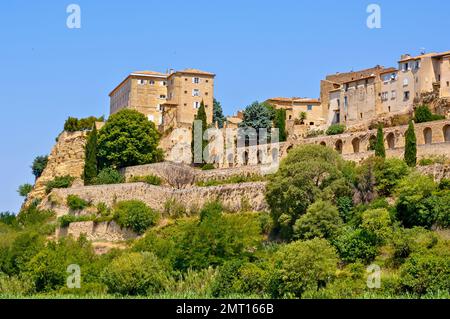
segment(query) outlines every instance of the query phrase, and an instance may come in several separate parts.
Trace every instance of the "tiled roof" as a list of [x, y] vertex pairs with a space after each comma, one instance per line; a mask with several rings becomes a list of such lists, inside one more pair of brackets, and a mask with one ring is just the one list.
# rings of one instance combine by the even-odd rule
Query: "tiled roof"
[[199, 74], [215, 76], [215, 74], [213, 73], [208, 72], [196, 69], [190, 68], [189, 68], [175, 72], [178, 73], [184, 73], [195, 74]]
[[294, 97], [290, 98], [280, 97], [274, 97], [276, 98], [271, 98], [266, 101], [283, 102], [291, 102], [316, 103], [320, 103], [320, 100], [318, 99], [308, 98]]

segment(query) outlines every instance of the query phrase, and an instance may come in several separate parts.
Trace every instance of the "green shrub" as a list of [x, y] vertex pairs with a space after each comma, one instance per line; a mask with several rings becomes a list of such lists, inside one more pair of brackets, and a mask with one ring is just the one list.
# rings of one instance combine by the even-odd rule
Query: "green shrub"
[[215, 168], [214, 164], [210, 163], [205, 163], [207, 164], [202, 165], [201, 170], [211, 170], [215, 169]]
[[387, 210], [382, 208], [383, 209], [374, 209], [368, 210], [362, 213], [362, 223], [361, 228], [366, 231], [374, 237], [377, 244], [381, 244], [388, 240], [392, 234], [391, 225], [392, 225], [390, 215]]
[[236, 184], [263, 181], [267, 179], [267, 177], [256, 174], [253, 174], [248, 176], [244, 175], [237, 175], [231, 176], [225, 179], [213, 179], [204, 181], [200, 181], [196, 183], [196, 186], [203, 187], [220, 186], [218, 185]]
[[124, 178], [116, 169], [108, 167], [101, 170], [97, 176], [91, 180], [93, 185], [116, 184], [119, 184], [125, 182]]
[[450, 190], [450, 179], [447, 179], [445, 178], [441, 180], [439, 185], [439, 189], [442, 190]]
[[439, 120], [445, 119], [445, 117], [440, 115], [434, 114], [429, 109], [428, 105], [422, 105], [418, 107], [417, 107], [415, 111], [415, 116], [414, 121], [417, 123], [421, 123]]
[[21, 226], [26, 227], [35, 227], [42, 231], [45, 229], [44, 225], [56, 217], [54, 211], [46, 210], [45, 211], [37, 209], [37, 205], [31, 205], [25, 209], [21, 211], [17, 217], [17, 221]]
[[306, 135], [307, 138], [312, 138], [324, 135], [326, 133], [322, 130], [308, 130], [307, 134]]
[[276, 255], [275, 260], [276, 269], [273, 275], [271, 286], [273, 297], [279, 297], [288, 296], [301, 297], [304, 292], [308, 290], [316, 290], [320, 287], [324, 286], [334, 278], [338, 260], [335, 249], [324, 239], [315, 238], [313, 240], [301, 242], [299, 241], [291, 243], [282, 247]]
[[66, 214], [68, 215], [64, 215], [58, 218], [58, 220], [60, 227], [64, 228], [69, 226], [71, 223], [80, 222], [93, 221], [95, 218], [96, 217], [92, 215], [74, 216], [76, 215]]
[[133, 176], [130, 180], [130, 182], [143, 182], [151, 185], [155, 185], [158, 186], [162, 184], [162, 180], [159, 176], [153, 175], [149, 175], [145, 176]]
[[164, 203], [164, 207], [163, 214], [166, 217], [175, 218], [179, 218], [187, 215], [187, 210], [185, 206], [174, 198], [170, 198]]
[[326, 135], [336, 135], [344, 133], [346, 129], [345, 125], [341, 124], [332, 124], [326, 131]]
[[385, 148], [384, 139], [383, 126], [381, 125], [379, 125], [377, 130], [377, 134], [375, 146], [374, 145], [375, 156], [383, 158], [386, 158], [386, 152]]
[[373, 235], [362, 229], [353, 229], [348, 227], [343, 230], [341, 235], [335, 240], [333, 240], [333, 244], [337, 249], [339, 255], [343, 261], [348, 263], [359, 262], [368, 263], [374, 259], [378, 252], [376, 240]]
[[30, 192], [32, 191], [33, 187], [33, 185], [26, 183], [27, 184], [20, 185], [17, 191], [21, 197], [27, 197]]
[[379, 195], [384, 196], [389, 196], [395, 188], [401, 179], [409, 174], [410, 170], [404, 161], [397, 159], [387, 159], [383, 161], [375, 163], [374, 171], [376, 183], [376, 189]]
[[154, 254], [148, 252], [140, 253], [133, 252], [126, 253], [114, 259], [103, 272], [101, 276], [102, 280], [108, 287], [108, 292], [134, 296], [137, 295], [146, 295], [160, 293], [165, 290], [169, 283], [167, 272], [165, 268]]
[[75, 179], [74, 177], [67, 175], [66, 176], [62, 176], [54, 178], [53, 180], [46, 183], [46, 193], [48, 194], [55, 188], [69, 188], [72, 184]]
[[96, 122], [103, 122], [104, 118], [103, 117], [97, 118], [93, 116], [89, 117], [80, 119], [73, 117], [68, 117], [64, 125], [64, 130], [68, 132], [80, 131], [91, 130]]
[[34, 159], [31, 169], [32, 167], [32, 172], [36, 179], [40, 177], [42, 174], [47, 165], [48, 161], [48, 156], [46, 155], [44, 156], [38, 156]]
[[111, 209], [104, 203], [98, 203], [96, 207], [97, 209], [97, 215], [104, 217], [112, 215], [111, 214]]
[[11, 226], [15, 226], [17, 223], [17, 219], [15, 214], [8, 212], [1, 212], [0, 215], [0, 223]]
[[83, 199], [76, 195], [68, 195], [66, 200], [67, 202], [67, 206], [72, 210], [82, 210], [89, 206], [89, 203]]
[[353, 206], [354, 206], [352, 198], [348, 196], [344, 196], [337, 198], [336, 203], [341, 219], [345, 222], [349, 222], [352, 217], [353, 213]]
[[115, 206], [114, 211], [114, 220], [122, 227], [130, 228], [135, 232], [139, 234], [143, 234], [149, 227], [155, 225], [158, 217], [156, 212], [155, 212], [144, 203], [140, 201], [135, 200], [126, 201], [120, 202]]

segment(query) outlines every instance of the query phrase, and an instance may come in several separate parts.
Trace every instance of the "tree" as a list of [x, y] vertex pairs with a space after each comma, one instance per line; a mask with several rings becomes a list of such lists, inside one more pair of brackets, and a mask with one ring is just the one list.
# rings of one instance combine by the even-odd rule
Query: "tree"
[[335, 249], [324, 239], [315, 238], [313, 240], [301, 242], [299, 241], [291, 243], [282, 247], [275, 257], [275, 264], [277, 265], [274, 276], [275, 282], [274, 286], [273, 297], [282, 297], [288, 295], [299, 297], [307, 290], [317, 290], [324, 286], [333, 279], [336, 271], [338, 260]]
[[282, 142], [286, 141], [287, 137], [286, 126], [286, 110], [284, 109], [277, 109], [275, 112], [274, 127], [279, 129], [279, 141]]
[[305, 214], [308, 207], [312, 203], [323, 194], [328, 192], [334, 185], [333, 183], [344, 177], [343, 170], [345, 165], [343, 160], [337, 152], [329, 148], [318, 145], [303, 145], [293, 149], [281, 163], [277, 173], [273, 175], [270, 179], [266, 189], [266, 199], [270, 207], [275, 230], [281, 233], [282, 237], [289, 239], [292, 235], [292, 228], [296, 221], [301, 215]]
[[[239, 126], [241, 128], [252, 128], [256, 130], [256, 136], [249, 136], [252, 138], [258, 138], [259, 134], [259, 129], [268, 130], [272, 129], [272, 122], [274, 118], [274, 112], [273, 108], [270, 104], [264, 103], [259, 103], [257, 101], [246, 107], [243, 113], [243, 119]], [[270, 133], [269, 131], [266, 137], [269, 137]]]
[[300, 112], [300, 114], [299, 119], [301, 124], [303, 125], [305, 120], [307, 119], [307, 113], [305, 112]]
[[32, 168], [32, 172], [36, 179], [40, 177], [42, 174], [47, 165], [48, 161], [48, 156], [46, 155], [44, 156], [38, 156], [35, 158], [31, 167]]
[[341, 124], [333, 124], [327, 129], [326, 134], [327, 135], [336, 135], [344, 133], [346, 128], [345, 125]]
[[384, 139], [383, 127], [380, 123], [379, 127], [378, 125], [377, 136], [375, 148], [375, 156], [381, 157], [382, 158], [386, 158], [386, 152], [385, 148]]
[[340, 218], [338, 209], [329, 202], [325, 202], [319, 200], [309, 207], [306, 214], [300, 217], [296, 222], [294, 226], [294, 236], [299, 239], [312, 239], [317, 237], [326, 239], [335, 237], [342, 224], [342, 219]]
[[213, 123], [216, 123], [217, 121], [219, 129], [220, 128], [223, 128], [224, 124], [224, 123], [226, 120], [225, 115], [224, 117], [222, 107], [220, 102], [214, 98], [213, 103]]
[[140, 201], [136, 200], [127, 201], [119, 202], [116, 206], [114, 210], [114, 218], [118, 224], [122, 227], [129, 228], [138, 234], [142, 234], [151, 226], [155, 225], [157, 218], [157, 213], [155, 212], [144, 203]]
[[[192, 149], [193, 162], [196, 164], [202, 164], [206, 163], [206, 158], [204, 158], [204, 152], [207, 148], [208, 144], [208, 140], [204, 140], [204, 135], [206, 130], [208, 129], [207, 118], [205, 107], [203, 100], [202, 101], [194, 119], [192, 137], [191, 149]], [[201, 136], [196, 134], [196, 122], [198, 126], [201, 122]], [[201, 139], [201, 143], [195, 141], [199, 138]], [[201, 157], [202, 161], [199, 163], [195, 163], [200, 160]], [[196, 121], [201, 121], [199, 122]]]
[[419, 105], [415, 110], [415, 115], [414, 119], [415, 123], [421, 123], [439, 120], [445, 119], [445, 116], [437, 115], [438, 114], [433, 114], [429, 108], [428, 105]]
[[160, 135], [156, 129], [154, 123], [150, 121], [142, 114], [134, 110], [124, 109], [110, 116], [103, 128], [99, 131], [98, 138], [98, 163], [100, 169], [110, 166], [120, 168], [130, 166], [147, 164], [157, 162], [162, 160], [163, 156], [162, 150], [158, 148]]
[[408, 128], [405, 135], [405, 148], [404, 159], [408, 166], [413, 167], [415, 167], [417, 163], [417, 142], [414, 127], [413, 121], [411, 120], [410, 120]]
[[17, 191], [18, 191], [19, 195], [23, 197], [27, 197], [28, 194], [32, 191], [33, 187], [31, 184], [25, 183], [27, 184], [20, 185]]
[[94, 123], [92, 130], [89, 134], [87, 142], [85, 148], [85, 156], [84, 177], [84, 181], [86, 185], [91, 184], [93, 179], [97, 176], [98, 170], [97, 165], [98, 167], [97, 158], [97, 131], [96, 126]]
[[392, 192], [402, 178], [406, 176], [410, 172], [409, 168], [403, 160], [393, 158], [380, 161], [376, 162], [374, 167], [374, 171], [376, 183], [376, 189], [379, 195], [386, 196], [390, 196]]

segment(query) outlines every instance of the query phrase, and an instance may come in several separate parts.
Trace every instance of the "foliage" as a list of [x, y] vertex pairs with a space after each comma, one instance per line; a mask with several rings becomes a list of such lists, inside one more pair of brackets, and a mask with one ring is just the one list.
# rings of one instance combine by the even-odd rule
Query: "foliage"
[[85, 154], [84, 177], [85, 185], [91, 184], [93, 179], [97, 176], [98, 171], [97, 152], [97, 141], [98, 135], [96, 125], [93, 125], [92, 130], [89, 134], [85, 148]]
[[0, 223], [11, 226], [16, 225], [17, 222], [16, 215], [12, 214], [14, 213], [6, 212], [1, 212], [0, 215]]
[[222, 107], [220, 102], [214, 98], [213, 103], [213, 123], [218, 123], [218, 128], [223, 128], [224, 124], [226, 120], [225, 115], [224, 117]]
[[76, 195], [68, 195], [66, 200], [67, 204], [68, 207], [72, 210], [82, 210], [88, 206], [89, 204], [88, 202]]
[[344, 196], [337, 198], [336, 203], [341, 219], [345, 222], [347, 222], [351, 220], [354, 205], [353, 202], [352, 198], [351, 198], [347, 196]]
[[274, 127], [279, 129], [279, 142], [283, 142], [287, 140], [286, 121], [286, 109], [277, 109], [275, 110]]
[[332, 124], [326, 131], [326, 135], [336, 135], [344, 133], [346, 129], [345, 125], [341, 124]]
[[139, 234], [143, 234], [149, 227], [155, 225], [158, 217], [156, 212], [155, 212], [144, 203], [140, 201], [135, 200], [126, 201], [120, 202], [114, 207], [114, 220], [122, 227], [130, 228], [135, 232]]
[[158, 148], [160, 136], [153, 122], [149, 121], [144, 115], [134, 110], [124, 109], [110, 116], [106, 123], [99, 132], [98, 137], [98, 151], [97, 155], [99, 168], [112, 167], [120, 168], [130, 166], [147, 164], [157, 162], [162, 160], [162, 150]]
[[421, 166], [427, 166], [435, 164], [442, 164], [440, 165], [450, 164], [450, 162], [449, 158], [445, 155], [440, 155], [436, 156], [432, 156], [423, 158], [420, 159], [418, 164]]
[[236, 184], [263, 181], [267, 179], [267, 178], [263, 176], [255, 174], [251, 175], [247, 175], [249, 176], [241, 175], [235, 175], [225, 179], [213, 179], [204, 181], [200, 181], [196, 183], [196, 186], [205, 187], [216, 186], [230, 184]]
[[376, 157], [374, 158], [370, 158], [365, 161], [358, 167], [356, 171], [357, 173], [355, 181], [355, 186], [353, 199], [356, 204], [360, 204], [361, 203], [366, 204], [374, 200], [377, 196], [376, 189], [376, 185], [375, 168], [380, 160], [383, 159]]
[[[206, 112], [205, 107], [203, 100], [202, 101], [199, 108], [194, 118], [192, 139], [191, 144], [191, 148], [193, 160], [193, 163], [201, 165], [205, 164], [208, 156], [205, 157], [207, 150], [208, 141], [204, 139], [206, 130], [208, 129], [208, 124]], [[201, 126], [201, 131], [198, 127], [199, 123]], [[200, 144], [199, 139], [201, 142]]]
[[27, 184], [20, 185], [17, 191], [21, 197], [27, 197], [30, 192], [32, 191], [33, 187], [33, 185], [26, 183]]
[[342, 226], [342, 221], [339, 215], [338, 209], [329, 202], [317, 201], [308, 208], [307, 213], [299, 218], [294, 225], [294, 237], [298, 239], [312, 239], [317, 237], [326, 239], [335, 237]]
[[[272, 122], [274, 118], [275, 113], [273, 107], [269, 104], [264, 102], [260, 103], [257, 101], [246, 107], [243, 113], [243, 120], [238, 126], [243, 129], [252, 128], [256, 130], [256, 136], [252, 136], [252, 134], [249, 134], [249, 137], [253, 139], [257, 139], [259, 135], [259, 130], [270, 130], [272, 127]], [[270, 134], [268, 132], [267, 136], [268, 138]], [[249, 131], [245, 133], [250, 133]]]
[[102, 169], [96, 177], [91, 180], [91, 183], [94, 185], [117, 184], [124, 183], [125, 180], [123, 176], [115, 169], [110, 167], [105, 167], [107, 168]]
[[323, 130], [308, 130], [307, 135], [306, 133], [306, 138], [312, 138], [324, 135], [325, 134]]
[[378, 127], [376, 140], [375, 149], [374, 147], [375, 152], [375, 156], [381, 157], [382, 158], [386, 158], [386, 152], [385, 148], [384, 139], [383, 126], [380, 124]]
[[207, 164], [202, 165], [201, 170], [205, 171], [207, 170], [211, 170], [215, 169], [215, 168], [214, 164], [210, 163], [205, 163]]
[[93, 116], [88, 117], [80, 119], [73, 117], [68, 117], [64, 125], [64, 130], [68, 132], [82, 131], [91, 130], [95, 124], [95, 122], [102, 122], [104, 121], [104, 117], [97, 118]]
[[410, 120], [408, 128], [405, 134], [405, 148], [404, 159], [408, 166], [413, 167], [415, 167], [417, 162], [417, 142], [414, 128], [414, 124]]
[[273, 297], [288, 296], [301, 297], [306, 290], [315, 290], [326, 285], [334, 277], [338, 260], [335, 250], [325, 239], [320, 239], [316, 238], [312, 240], [301, 242], [299, 241], [291, 243], [281, 248], [276, 255], [275, 260], [276, 269], [274, 273], [273, 283], [271, 284]]
[[376, 190], [380, 196], [389, 196], [393, 191], [397, 185], [400, 180], [407, 175], [410, 171], [408, 167], [404, 161], [398, 159], [392, 158], [394, 159], [387, 159], [383, 161], [375, 163], [375, 167]]
[[445, 119], [445, 116], [438, 115], [431, 112], [428, 106], [429, 105], [419, 105], [415, 110], [415, 115], [414, 119], [415, 123], [421, 123], [439, 120]]
[[187, 211], [185, 206], [174, 198], [169, 198], [164, 204], [163, 215], [166, 217], [175, 218], [179, 218], [187, 215]]
[[381, 208], [382, 209], [370, 209], [362, 213], [362, 223], [361, 228], [373, 237], [378, 245], [382, 244], [391, 237], [392, 233], [391, 228], [391, 220], [389, 211], [385, 209]]
[[122, 255], [114, 259], [102, 273], [101, 277], [103, 282], [108, 286], [108, 291], [112, 293], [117, 293], [123, 295], [144, 295], [163, 292], [169, 284], [169, 279], [166, 270], [163, 265], [154, 254], [147, 252], [140, 253], [136, 252], [130, 252]]
[[337, 152], [328, 148], [318, 145], [304, 145], [292, 150], [288, 155], [281, 163], [278, 172], [269, 178], [269, 182], [266, 188], [266, 199], [271, 209], [272, 216], [276, 230], [280, 232], [283, 237], [289, 239], [292, 235], [292, 228], [298, 218], [305, 213], [309, 205], [319, 198], [326, 188], [331, 186], [333, 182], [343, 178], [343, 172], [344, 162]]
[[377, 250], [375, 238], [369, 233], [365, 230], [361, 229], [352, 229], [351, 227], [347, 227], [343, 229], [342, 233], [333, 243], [337, 250], [341, 259], [348, 263], [358, 262], [362, 262], [367, 263], [373, 260], [377, 254], [378, 250]]
[[64, 175], [66, 176], [62, 176], [56, 177], [52, 180], [46, 183], [46, 193], [48, 194], [55, 188], [69, 188], [72, 184], [75, 179], [75, 178], [69, 175]]
[[150, 185], [154, 185], [158, 186], [162, 184], [163, 181], [162, 180], [159, 176], [153, 175], [148, 175], [144, 176], [134, 176], [131, 178], [129, 182], [142, 182], [146, 183]]
[[48, 161], [48, 156], [46, 155], [44, 156], [38, 156], [35, 158], [31, 167], [32, 168], [32, 172], [36, 179], [40, 177], [42, 174], [47, 165]]

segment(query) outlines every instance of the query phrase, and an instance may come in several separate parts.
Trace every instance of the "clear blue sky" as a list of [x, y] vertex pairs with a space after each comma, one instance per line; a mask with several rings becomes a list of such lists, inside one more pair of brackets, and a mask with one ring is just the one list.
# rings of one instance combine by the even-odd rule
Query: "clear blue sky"
[[[15, 191], [20, 184], [33, 181], [30, 166], [35, 156], [49, 153], [68, 116], [108, 115], [109, 105], [108, 92], [131, 71], [145, 69], [159, 71], [192, 67], [216, 73], [215, 95], [222, 103], [226, 114], [231, 114], [255, 100], [261, 101], [274, 96], [319, 96], [319, 82], [326, 74], [379, 65], [394, 66], [402, 53], [418, 54], [422, 47], [429, 51], [450, 50], [449, 34], [450, 24], [448, 17], [450, 6], [448, 1], [429, 0], [418, 5], [411, 1], [400, 0], [392, 1], [326, 1], [322, 0], [306, 1], [236, 1], [232, 0], [208, 1], [141, 1], [83, 0], [61, 1], [29, 1], [17, 0], [0, 2], [0, 97], [2, 112], [0, 131], [1, 141], [0, 174], [0, 211], [17, 211], [22, 201]], [[66, 8], [71, 2], [81, 5], [82, 28], [77, 31], [66, 28]], [[382, 11], [382, 28], [374, 30], [366, 27], [366, 8], [371, 3], [380, 4]]]

